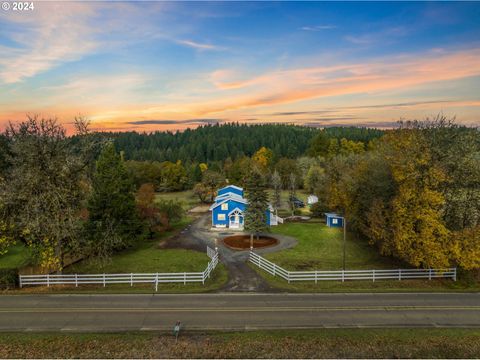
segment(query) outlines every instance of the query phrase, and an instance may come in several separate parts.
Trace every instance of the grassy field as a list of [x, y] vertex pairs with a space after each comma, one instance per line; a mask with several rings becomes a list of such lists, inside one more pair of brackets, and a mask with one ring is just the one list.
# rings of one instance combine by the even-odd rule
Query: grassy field
[[480, 357], [480, 330], [476, 329], [320, 329], [322, 330], [279, 331], [260, 331], [235, 333], [205, 332], [185, 332], [180, 335], [177, 345], [171, 333], [111, 333], [89, 334], [27, 333], [4, 333], [0, 338], [0, 358], [476, 358]]
[[[302, 223], [285, 223], [271, 229], [273, 233], [291, 236], [299, 240], [296, 247], [278, 252], [265, 255], [267, 259], [291, 271], [326, 270], [341, 270], [343, 258], [343, 234], [342, 229], [334, 228], [329, 228], [319, 221], [311, 221]], [[347, 281], [343, 283], [336, 281], [304, 282], [287, 283], [284, 279], [272, 276], [252, 264], [248, 264], [254, 269], [269, 283], [277, 288], [293, 292], [415, 292], [468, 291], [480, 291], [480, 285], [475, 282], [464, 281], [460, 276], [457, 283], [449, 279], [425, 280], [411, 280], [397, 281], [393, 280], [379, 281]], [[401, 263], [391, 258], [380, 256], [376, 249], [363, 242], [348, 236], [346, 244], [346, 269], [375, 269], [404, 268], [409, 266]]]
[[[174, 226], [173, 230], [162, 234], [154, 239], [140, 243], [134, 247], [118, 253], [114, 254], [109, 262], [103, 263], [89, 260], [85, 260], [64, 269], [64, 273], [119, 273], [142, 272], [199, 272], [205, 270], [209, 260], [207, 253], [181, 249], [164, 249], [159, 246], [161, 241], [176, 234], [191, 222], [193, 218], [186, 218]], [[132, 287], [127, 284], [118, 284], [105, 287], [100, 286], [62, 287], [39, 288], [33, 287], [22, 289], [21, 292], [98, 292], [105, 293], [112, 292], [119, 293], [126, 292], [149, 293], [153, 291], [153, 286], [137, 284]], [[159, 292], [202, 292], [216, 290], [227, 281], [227, 272], [223, 265], [219, 264], [210, 279], [204, 284], [159, 284]]]
[[156, 201], [165, 200], [173, 200], [182, 203], [182, 206], [186, 211], [192, 208], [201, 204], [199, 198], [193, 192], [193, 190], [184, 190], [186, 191], [172, 192], [156, 193]]
[[8, 252], [4, 255], [0, 255], [0, 269], [9, 268], [19, 268], [28, 264], [30, 255], [28, 248], [22, 244], [17, 244], [8, 248]]
[[[299, 223], [285, 223], [271, 228], [272, 233], [287, 235], [298, 239], [298, 245], [294, 248], [267, 255], [266, 258], [289, 270], [341, 270], [343, 261], [343, 230], [338, 228], [330, 228], [320, 221], [310, 221]], [[349, 235], [346, 242], [346, 269], [398, 268], [398, 264], [394, 264], [391, 259], [383, 258], [378, 254], [377, 250], [362, 241], [354, 240]]]

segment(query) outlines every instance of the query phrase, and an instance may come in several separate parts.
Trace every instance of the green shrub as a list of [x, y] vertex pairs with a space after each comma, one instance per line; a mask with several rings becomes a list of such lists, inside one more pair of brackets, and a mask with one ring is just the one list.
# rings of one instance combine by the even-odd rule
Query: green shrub
[[320, 202], [318, 202], [311, 205], [310, 210], [312, 217], [316, 217], [319, 218], [324, 216], [324, 213], [328, 211], [328, 209]]
[[18, 284], [18, 269], [14, 268], [3, 268], [5, 269], [0, 269], [0, 289], [6, 289], [15, 288]]

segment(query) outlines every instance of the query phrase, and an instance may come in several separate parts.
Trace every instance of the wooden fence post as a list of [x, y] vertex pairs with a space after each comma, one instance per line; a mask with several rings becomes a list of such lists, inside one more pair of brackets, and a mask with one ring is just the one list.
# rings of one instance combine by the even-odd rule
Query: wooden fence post
[[398, 275], [399, 274], [398, 280], [401, 281], [402, 280], [401, 275], [401, 269], [397, 270], [399, 271]]
[[342, 282], [344, 282], [345, 278], [345, 272], [346, 271], [342, 270]]
[[76, 272], [75, 277], [75, 287], [78, 287], [78, 275]]
[[184, 272], [184, 285], [186, 285], [186, 272]]
[[453, 280], [456, 281], [457, 279], [457, 268], [454, 268], [454, 273]]
[[373, 277], [373, 282], [375, 282], [375, 269], [373, 269], [373, 275], [372, 273]]
[[50, 281], [49, 274], [47, 274], [47, 287], [51, 286], [50, 285]]
[[19, 286], [21, 289], [23, 285], [22, 284], [22, 275], [19, 275]]
[[130, 282], [132, 288], [133, 286], [133, 273], [131, 273], [130, 276]]
[[432, 270], [433, 269], [429, 268], [429, 280], [433, 279], [432, 278]]
[[315, 270], [315, 284], [317, 284], [318, 272], [319, 271]]
[[105, 287], [106, 286], [105, 273], [103, 273], [103, 287]]
[[155, 290], [157, 293], [158, 289], [158, 272], [156, 273], [155, 282]]

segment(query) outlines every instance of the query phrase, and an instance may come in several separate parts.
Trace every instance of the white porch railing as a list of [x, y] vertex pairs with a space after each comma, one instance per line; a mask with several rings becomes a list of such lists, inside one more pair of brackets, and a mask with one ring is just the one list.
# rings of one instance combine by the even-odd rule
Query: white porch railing
[[315, 282], [327, 280], [339, 281], [352, 280], [369, 280], [373, 281], [380, 280], [395, 280], [418, 279], [451, 278], [456, 282], [456, 268], [438, 269], [400, 269], [386, 270], [382, 269], [366, 270], [312, 271], [288, 271], [272, 262], [251, 251], [249, 257], [249, 261], [274, 276], [278, 276], [290, 282], [295, 281], [313, 281]]
[[149, 283], [155, 285], [155, 290], [158, 291], [158, 283], [182, 283], [185, 285], [188, 283], [204, 283], [210, 277], [211, 273], [216, 267], [219, 260], [217, 252], [207, 246], [207, 254], [211, 259], [208, 263], [206, 269], [202, 272], [159, 273], [132, 273], [110, 274], [65, 274], [19, 275], [19, 283], [20, 287], [26, 286], [43, 285], [49, 286], [58, 285], [73, 285], [77, 287], [84, 284], [99, 284], [105, 286], [108, 284], [128, 284], [132, 285], [142, 283], [142, 284]]

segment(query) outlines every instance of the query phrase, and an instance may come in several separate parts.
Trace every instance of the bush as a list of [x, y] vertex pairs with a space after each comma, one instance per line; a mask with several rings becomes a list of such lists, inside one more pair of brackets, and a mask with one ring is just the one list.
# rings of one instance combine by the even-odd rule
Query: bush
[[0, 289], [6, 289], [15, 288], [18, 284], [18, 269], [14, 268], [7, 268], [3, 269], [0, 269]]
[[177, 202], [172, 200], [163, 200], [157, 203], [157, 208], [159, 209], [161, 222], [167, 229], [171, 229], [171, 224], [180, 221], [184, 215], [184, 211], [181, 202]]
[[311, 205], [310, 210], [312, 217], [316, 217], [319, 218], [324, 216], [324, 213], [328, 211], [328, 210], [324, 205], [319, 202], [318, 202]]

